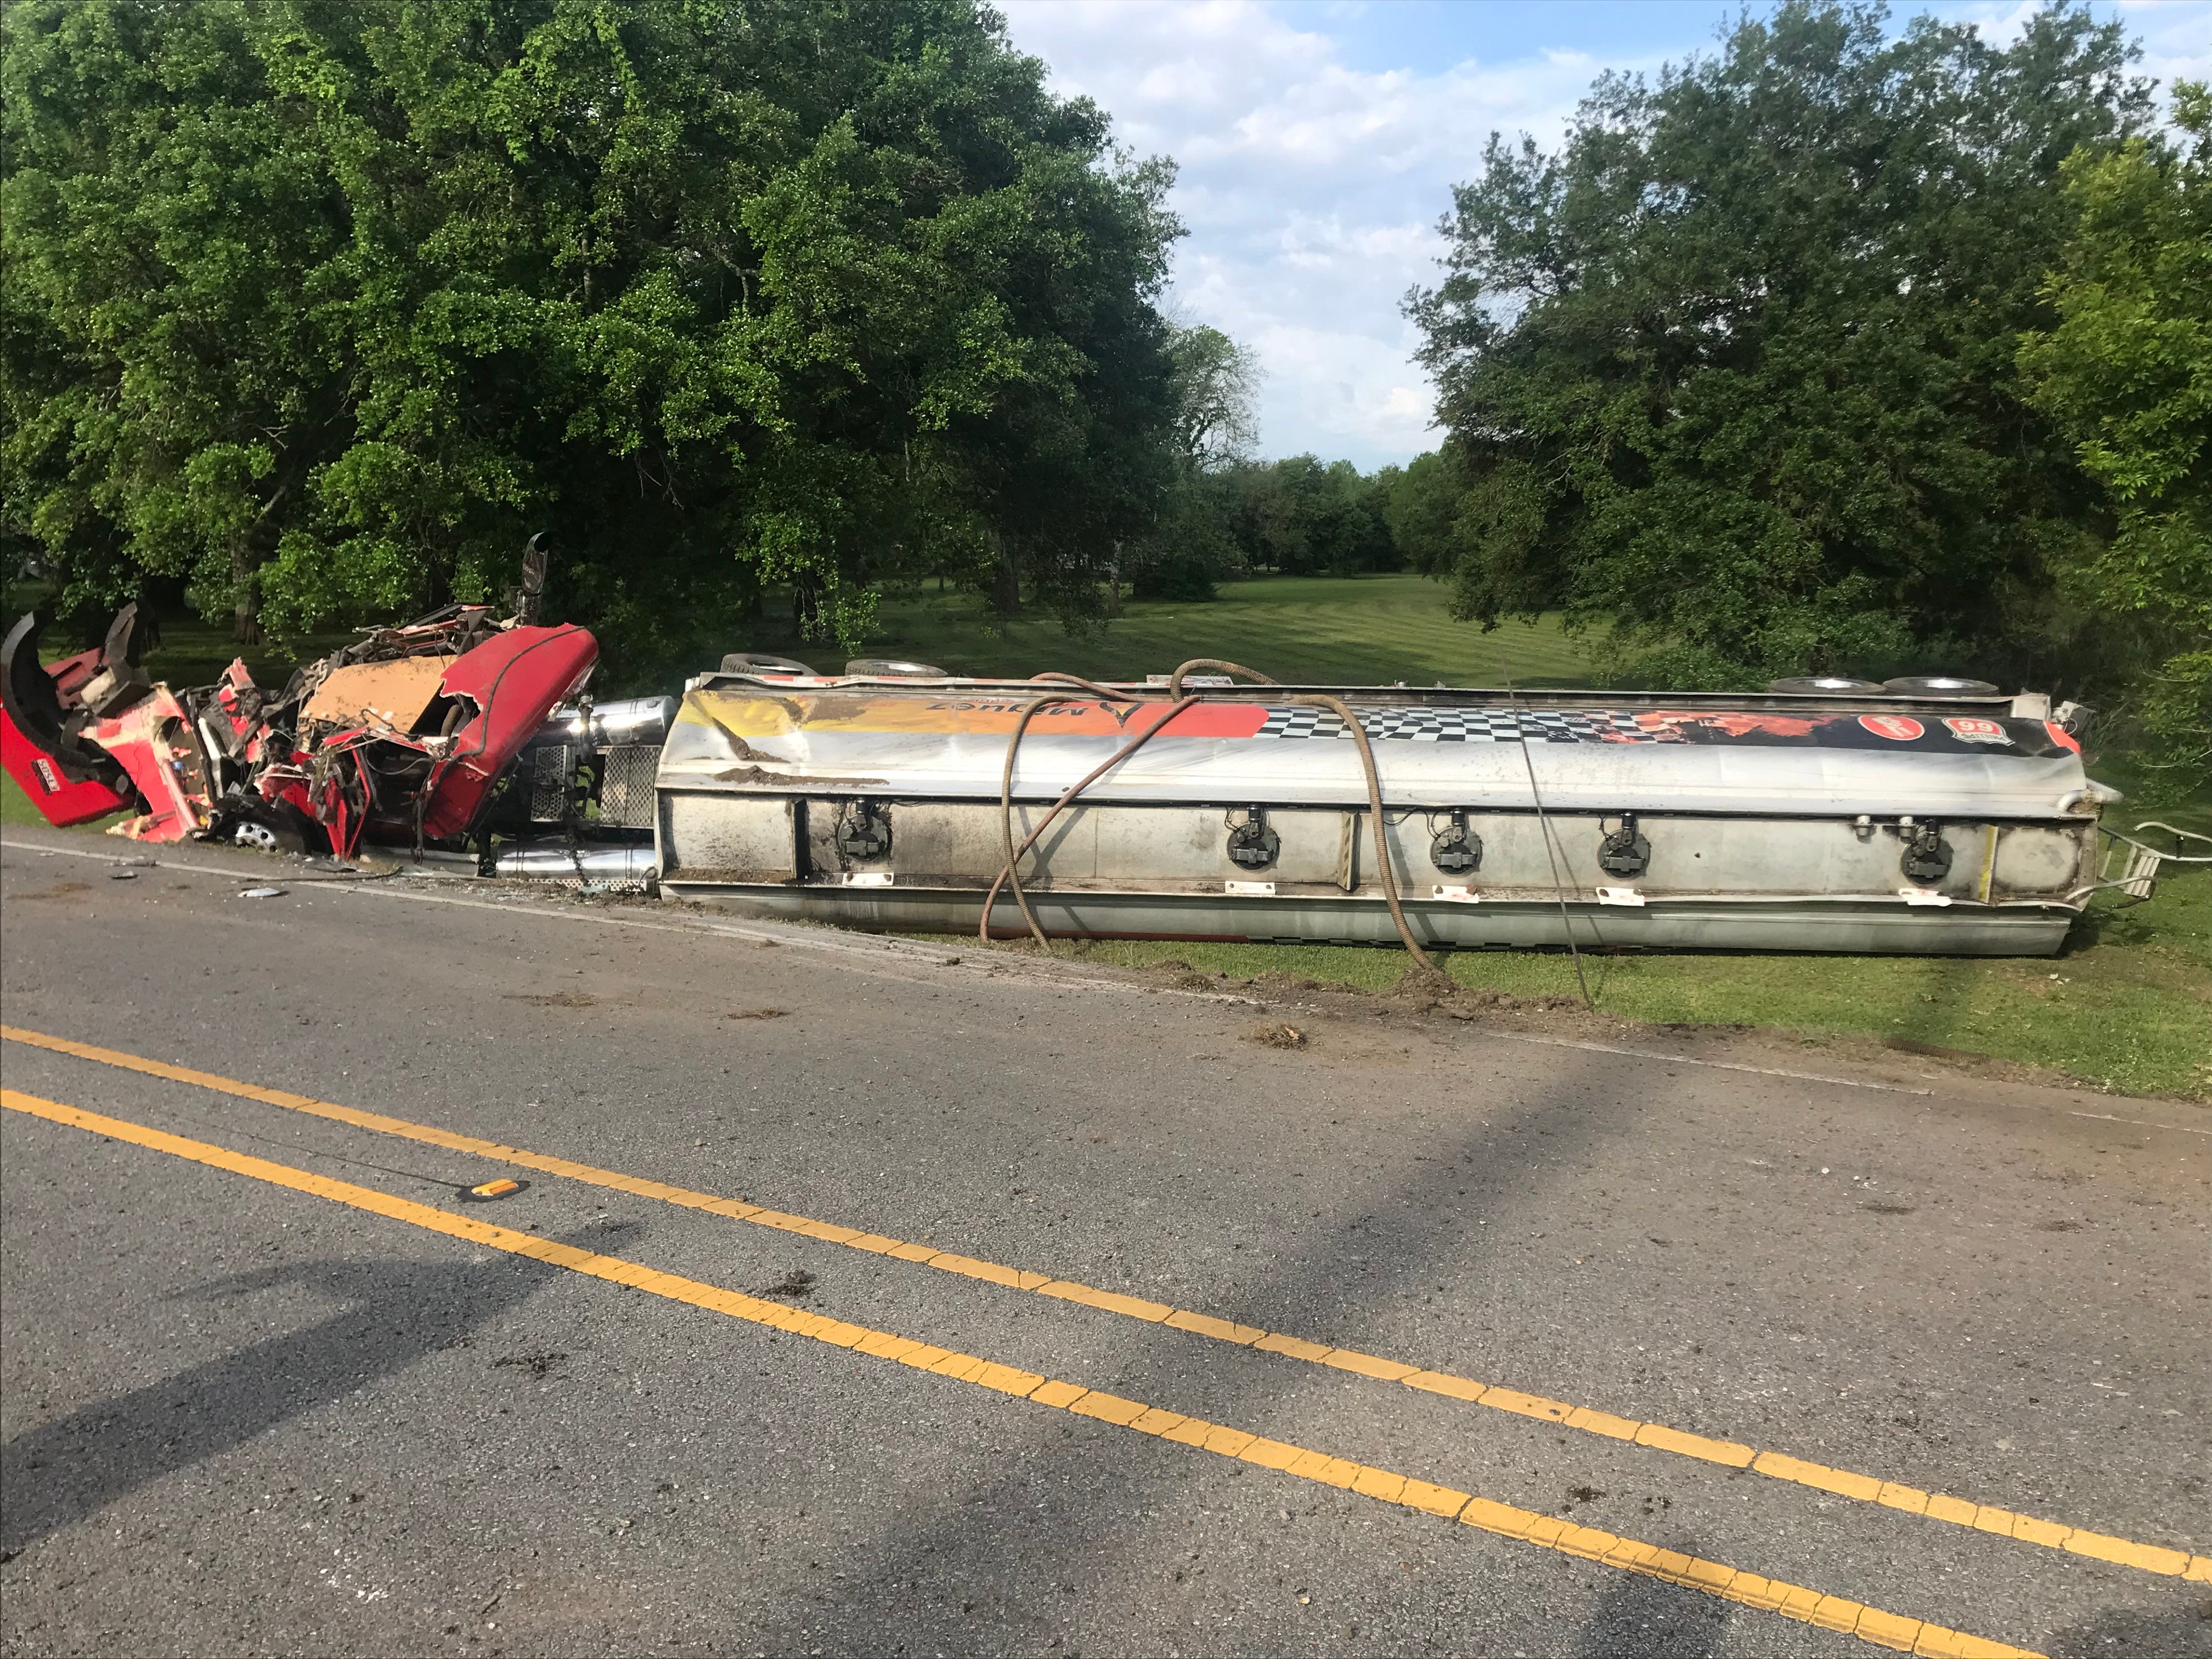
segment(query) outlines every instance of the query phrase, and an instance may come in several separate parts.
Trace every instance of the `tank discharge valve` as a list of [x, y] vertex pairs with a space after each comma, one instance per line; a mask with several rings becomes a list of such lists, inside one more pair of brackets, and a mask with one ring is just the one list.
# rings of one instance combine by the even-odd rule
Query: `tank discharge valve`
[[1263, 808], [1256, 805], [1248, 808], [1244, 822], [1231, 828], [1225, 847], [1229, 858], [1241, 867], [1255, 871], [1273, 864], [1279, 852], [1279, 837], [1267, 823]]
[[1465, 809], [1452, 809], [1449, 825], [1433, 837], [1431, 854], [1432, 865], [1440, 873], [1462, 874], [1478, 869], [1483, 852], [1480, 837], [1468, 828]]
[[1638, 832], [1637, 817], [1632, 814], [1623, 814], [1620, 828], [1602, 836], [1598, 858], [1601, 868], [1612, 876], [1635, 877], [1644, 874], [1648, 866], [1651, 849], [1648, 840]]
[[840, 853], [848, 859], [864, 861], [879, 860], [888, 855], [891, 844], [891, 832], [888, 815], [871, 802], [858, 801], [838, 823], [835, 841]]
[[[1942, 838], [1941, 824], [1929, 820], [1912, 829], [1901, 862], [1902, 873], [1917, 885], [1929, 886], [1941, 882], [1949, 873], [1953, 860], [1952, 851]], [[1900, 826], [1909, 825], [1910, 821], [1905, 819]]]

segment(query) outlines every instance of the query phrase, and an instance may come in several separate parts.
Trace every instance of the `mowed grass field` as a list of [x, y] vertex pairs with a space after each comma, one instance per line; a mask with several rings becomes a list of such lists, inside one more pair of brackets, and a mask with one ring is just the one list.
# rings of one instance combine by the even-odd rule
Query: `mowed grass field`
[[[1121, 617], [1093, 633], [1073, 635], [1047, 613], [1000, 621], [990, 617], [980, 595], [950, 593], [886, 598], [866, 654], [926, 661], [957, 673], [1021, 678], [1052, 670], [1096, 678], [1132, 678], [1169, 672], [1185, 659], [1214, 656], [1244, 664], [1284, 683], [1325, 683], [1496, 685], [1509, 673], [1522, 686], [1577, 687], [1591, 684], [1583, 650], [1549, 617], [1534, 625], [1510, 622], [1489, 633], [1449, 618], [1443, 586], [1416, 575], [1384, 575], [1350, 578], [1270, 578], [1224, 585], [1212, 602], [1128, 601]], [[770, 629], [758, 647], [795, 656], [826, 671], [841, 667], [843, 653], [830, 647], [803, 645]]]
[[[1838, 1036], [1929, 1044], [2037, 1065], [2105, 1090], [2212, 1101], [2212, 869], [2167, 878], [2150, 903], [2119, 910], [2100, 897], [2057, 959], [1890, 958], [1698, 954], [1585, 957], [1583, 968], [1601, 1011], [1636, 1021], [1777, 1027], [1814, 1040]], [[886, 599], [868, 653], [922, 659], [959, 672], [1018, 678], [1052, 669], [1098, 678], [1138, 678], [1197, 656], [1228, 657], [1288, 682], [1496, 684], [1509, 672], [1519, 685], [1570, 687], [1590, 684], [1585, 659], [1553, 622], [1507, 625], [1489, 635], [1447, 617], [1443, 588], [1414, 576], [1269, 580], [1227, 586], [1213, 604], [1135, 603], [1103, 630], [1073, 638], [1048, 617], [994, 624], [975, 596], [921, 594]], [[1241, 979], [1275, 971], [1346, 987], [1382, 989], [1403, 972], [1403, 957], [1390, 950], [1104, 942], [1057, 949], [1131, 967], [1175, 960]], [[1445, 958], [1455, 979], [1518, 996], [1575, 995], [1573, 964], [1564, 953], [1483, 951]], [[233, 653], [217, 629], [172, 620], [149, 667], [179, 684], [207, 683]], [[2212, 832], [2212, 787], [2178, 807], [2108, 809], [2107, 823], [2126, 829], [2147, 816]], [[275, 684], [291, 665], [335, 644], [317, 639], [294, 653], [270, 648], [248, 654], [256, 675]], [[11, 781], [0, 790], [0, 819], [11, 826], [44, 823]], [[836, 670], [842, 653], [795, 645], [769, 632], [752, 641]], [[2094, 757], [2092, 773], [2125, 789], [2138, 784], [2124, 757]]]

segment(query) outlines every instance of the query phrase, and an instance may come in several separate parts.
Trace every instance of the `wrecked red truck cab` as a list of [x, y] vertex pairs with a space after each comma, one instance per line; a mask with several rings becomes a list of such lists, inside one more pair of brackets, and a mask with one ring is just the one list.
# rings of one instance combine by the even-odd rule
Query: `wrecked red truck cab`
[[24, 616], [0, 644], [0, 696], [5, 765], [50, 822], [60, 827], [132, 810], [112, 832], [155, 843], [200, 837], [349, 857], [363, 841], [416, 846], [462, 843], [483, 824], [514, 763], [559, 708], [581, 696], [598, 658], [597, 643], [586, 629], [495, 619], [488, 607], [456, 605], [405, 627], [367, 630], [357, 642], [295, 672], [280, 692], [258, 686], [240, 660], [215, 685], [178, 691], [150, 680], [141, 666], [137, 606], [120, 611], [103, 647], [47, 665], [38, 659], [39, 619]]

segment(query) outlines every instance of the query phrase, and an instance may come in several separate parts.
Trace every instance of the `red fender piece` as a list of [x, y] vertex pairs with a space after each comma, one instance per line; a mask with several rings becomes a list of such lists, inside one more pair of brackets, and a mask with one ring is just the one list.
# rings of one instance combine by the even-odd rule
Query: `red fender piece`
[[474, 824], [494, 785], [526, 742], [540, 730], [553, 708], [579, 692], [597, 660], [597, 641], [587, 630], [573, 625], [514, 628], [461, 656], [443, 676], [441, 695], [468, 699], [477, 711], [456, 731], [449, 756], [439, 769], [422, 825], [426, 836], [435, 839], [465, 833]]
[[[65, 827], [87, 823], [131, 806], [132, 802], [96, 779], [71, 782], [52, 758], [21, 733], [3, 709], [0, 709], [0, 763], [52, 826]], [[97, 653], [88, 654], [97, 662]]]

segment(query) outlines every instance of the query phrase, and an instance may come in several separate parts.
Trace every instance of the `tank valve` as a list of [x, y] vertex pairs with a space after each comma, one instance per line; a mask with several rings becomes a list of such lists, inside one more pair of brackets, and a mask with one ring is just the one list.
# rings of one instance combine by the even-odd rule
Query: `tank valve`
[[1927, 820], [1917, 826], [1908, 842], [1900, 866], [1903, 874], [1917, 885], [1928, 886], [1940, 882], [1949, 873], [1953, 860], [1952, 850], [1942, 839], [1941, 824]]
[[1279, 837], [1267, 823], [1263, 808], [1255, 805], [1248, 808], [1244, 822], [1232, 828], [1227, 840], [1226, 848], [1229, 858], [1242, 868], [1257, 870], [1273, 864], [1279, 851]]
[[864, 861], [879, 860], [888, 855], [891, 844], [891, 831], [888, 814], [869, 801], [858, 801], [837, 823], [835, 841], [840, 853], [848, 859]]
[[1462, 874], [1479, 868], [1483, 849], [1480, 836], [1468, 828], [1465, 809], [1452, 809], [1449, 826], [1432, 837], [1431, 862], [1438, 872], [1449, 874]]
[[1609, 874], [1622, 877], [1638, 877], [1646, 872], [1651, 853], [1649, 841], [1638, 832], [1637, 817], [1632, 814], [1623, 814], [1619, 829], [1602, 836], [1598, 860], [1601, 868]]

